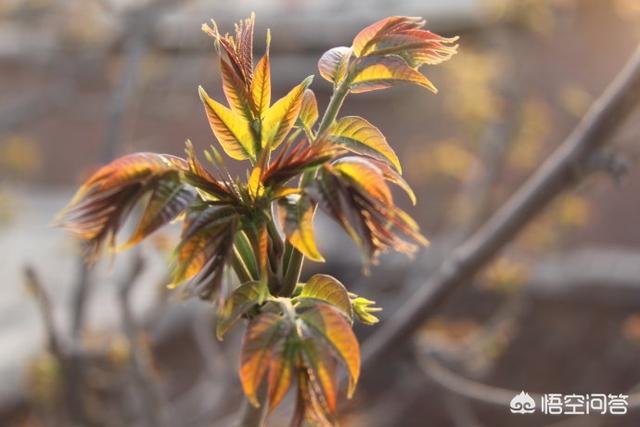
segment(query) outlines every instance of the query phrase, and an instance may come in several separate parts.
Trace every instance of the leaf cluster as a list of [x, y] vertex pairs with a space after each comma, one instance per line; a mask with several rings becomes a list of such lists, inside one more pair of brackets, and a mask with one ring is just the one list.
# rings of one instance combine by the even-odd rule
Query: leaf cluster
[[[337, 404], [339, 369], [346, 370], [349, 380], [348, 396], [352, 395], [360, 373], [359, 347], [351, 326], [355, 319], [367, 324], [376, 323], [374, 302], [351, 293], [335, 277], [317, 274], [305, 283], [286, 283], [300, 257], [322, 262], [312, 224], [317, 207], [338, 223], [362, 250], [365, 263], [375, 262], [381, 252], [392, 249], [410, 254], [426, 242], [414, 221], [395, 205], [389, 184], [400, 186], [414, 203], [416, 197], [402, 176], [400, 161], [380, 130], [361, 116], [336, 117], [345, 96], [410, 83], [435, 91], [433, 84], [418, 70], [424, 64], [438, 64], [456, 53], [455, 39], [442, 37], [423, 29], [423, 19], [395, 16], [372, 24], [355, 37], [351, 47], [337, 47], [325, 52], [318, 64], [320, 75], [335, 86], [332, 99], [321, 121], [310, 75], [272, 104], [269, 32], [265, 52], [255, 65], [253, 56], [254, 16], [237, 24], [233, 35], [220, 33], [215, 23], [203, 26], [218, 52], [225, 105], [199, 88], [204, 111], [218, 145], [230, 159], [248, 162], [246, 177], [233, 177], [226, 168], [219, 150], [213, 146], [204, 153], [209, 165], [202, 164], [188, 140], [185, 158], [153, 153], [138, 153], [125, 156], [99, 169], [83, 185], [56, 221], [83, 240], [90, 259], [96, 259], [102, 247], [116, 248], [116, 235], [131, 212], [141, 211], [136, 228], [124, 247], [134, 245], [167, 223], [180, 219], [183, 228], [173, 256], [172, 287], [182, 286], [187, 293], [217, 303], [217, 333], [220, 338], [242, 317], [248, 320], [241, 356], [240, 378], [247, 398], [256, 406], [264, 403], [272, 411], [296, 382], [298, 401], [292, 424], [334, 424]], [[221, 286], [228, 270], [237, 278], [226, 293]], [[259, 389], [266, 380], [267, 395], [261, 399]]]

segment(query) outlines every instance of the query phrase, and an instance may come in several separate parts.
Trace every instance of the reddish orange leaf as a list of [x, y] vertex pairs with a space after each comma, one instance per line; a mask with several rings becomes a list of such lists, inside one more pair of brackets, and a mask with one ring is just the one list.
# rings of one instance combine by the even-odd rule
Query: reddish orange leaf
[[[101, 168], [84, 183], [68, 205], [57, 215], [55, 223], [69, 230], [85, 241], [88, 258], [94, 262], [103, 244], [108, 241], [112, 248], [115, 244], [115, 235], [135, 203], [161, 183], [163, 178], [173, 181], [179, 179], [177, 174], [187, 169], [187, 164], [184, 160], [174, 156], [149, 153], [138, 153], [122, 157]], [[144, 235], [151, 233], [165, 221], [170, 221], [188, 204], [186, 199], [182, 197], [157, 217], [150, 212], [145, 219], [139, 234]], [[149, 207], [154, 210], [160, 207], [156, 202]]]
[[151, 195], [145, 207], [141, 218], [132, 236], [123, 247], [129, 247], [137, 243], [164, 225], [172, 221], [188, 206], [195, 200], [195, 194], [191, 189], [184, 186], [177, 172], [158, 179], [152, 186]]
[[247, 122], [251, 122], [253, 119], [252, 105], [246, 85], [229, 64], [221, 58], [220, 63], [221, 74], [224, 94], [233, 112], [238, 115], [244, 118]]
[[358, 56], [362, 56], [366, 54], [374, 42], [382, 36], [398, 29], [420, 28], [424, 22], [422, 18], [414, 17], [392, 16], [373, 23], [362, 30], [357, 34], [353, 41], [352, 47], [355, 55]]
[[270, 165], [262, 177], [264, 185], [276, 188], [285, 184], [293, 178], [310, 169], [317, 167], [327, 161], [341, 153], [341, 149], [327, 140], [320, 140], [311, 145], [304, 142], [288, 143], [280, 152]]
[[373, 160], [371, 161], [380, 169], [385, 179], [401, 188], [405, 192], [409, 198], [414, 206], [416, 202], [416, 197], [414, 192], [404, 178], [395, 170], [385, 162]]
[[297, 347], [295, 340], [292, 336], [281, 340], [275, 345], [270, 363], [268, 377], [268, 388], [267, 393], [269, 404], [269, 413], [271, 413], [280, 403], [292, 385], [292, 381], [295, 370]]
[[[410, 254], [416, 251], [417, 245], [404, 240], [401, 235], [418, 244], [426, 244], [426, 240], [421, 235], [417, 226], [406, 214], [396, 207], [388, 197], [390, 192], [384, 181], [384, 172], [371, 164], [376, 160], [366, 160], [362, 158], [354, 158], [359, 162], [366, 164], [367, 173], [359, 173], [357, 167], [345, 169], [346, 174], [339, 171], [332, 165], [325, 165], [320, 171], [317, 178], [306, 191], [312, 199], [335, 220], [339, 223], [354, 241], [363, 249], [367, 261], [375, 261], [378, 254], [389, 248]], [[351, 158], [343, 158], [336, 162], [345, 161], [353, 164]]]
[[349, 381], [348, 396], [351, 397], [355, 389], [360, 373], [360, 351], [358, 342], [349, 324], [341, 314], [335, 309], [328, 305], [318, 305], [303, 313], [300, 317], [313, 331], [316, 336], [324, 339], [329, 344], [330, 344], [347, 370]]
[[280, 315], [272, 313], [263, 313], [253, 319], [250, 323], [244, 336], [241, 353], [240, 378], [245, 395], [254, 406], [260, 406], [256, 393], [266, 373], [272, 358], [272, 354], [274, 345], [287, 334], [287, 324]]
[[304, 340], [301, 344], [301, 348], [303, 363], [306, 368], [309, 380], [310, 390], [314, 398], [313, 400], [317, 400], [318, 408], [321, 412], [323, 417], [333, 422], [335, 418], [337, 403], [338, 382], [336, 366], [336, 362], [331, 349], [312, 338]]
[[253, 63], [253, 37], [255, 22], [255, 15], [251, 14], [249, 18], [238, 22], [235, 27], [236, 31], [235, 37], [228, 34], [221, 35], [214, 20], [211, 27], [206, 24], [202, 24], [202, 30], [210, 36], [215, 39], [217, 48], [221, 48], [227, 56], [236, 73], [245, 83], [249, 87], [252, 79]]
[[197, 295], [203, 299], [211, 300], [214, 293], [219, 287], [221, 283], [225, 265], [231, 253], [237, 228], [238, 216], [234, 208], [227, 206], [212, 206], [205, 208], [188, 212], [181, 237], [181, 243], [176, 247], [171, 287], [175, 287], [186, 281], [186, 287], [187, 293]]
[[457, 51], [457, 45], [451, 45], [457, 41], [457, 37], [449, 38], [443, 37], [423, 29], [425, 22], [422, 18], [394, 16], [379, 21], [362, 30], [355, 38], [353, 42], [353, 49], [356, 56], [383, 55], [400, 55], [413, 69], [425, 64], [438, 64], [451, 58]]

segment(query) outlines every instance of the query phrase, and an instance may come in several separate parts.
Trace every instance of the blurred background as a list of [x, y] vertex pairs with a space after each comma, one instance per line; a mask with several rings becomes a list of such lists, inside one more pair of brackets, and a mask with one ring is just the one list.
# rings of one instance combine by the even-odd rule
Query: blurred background
[[[144, 245], [88, 270], [81, 260], [77, 243], [66, 233], [48, 225], [89, 172], [117, 156], [139, 150], [180, 154], [188, 137], [200, 151], [214, 142], [195, 89], [201, 83], [215, 98], [222, 98], [214, 48], [199, 26], [213, 17], [224, 31], [231, 31], [233, 22], [257, 12], [256, 47], [262, 53], [266, 29], [271, 27], [274, 97], [281, 96], [315, 69], [318, 57], [330, 47], [347, 45], [363, 26], [389, 15], [424, 15], [431, 30], [461, 37], [459, 54], [443, 65], [423, 69], [441, 92], [437, 95], [411, 87], [349, 96], [342, 113], [362, 115], [381, 129], [403, 162], [405, 177], [419, 196], [415, 207], [400, 193], [398, 203], [415, 217], [433, 244], [412, 260], [389, 254], [365, 277], [357, 250], [331, 222], [319, 216], [316, 226], [326, 264], [307, 263], [304, 275], [319, 271], [335, 275], [354, 291], [383, 305], [382, 321], [394, 315], [450, 251], [490, 215], [568, 134], [589, 106], [619, 70], [640, 39], [640, 0], [268, 0], [1, 0], [0, 11], [0, 424], [14, 426], [233, 426], [243, 400], [236, 374], [241, 328], [236, 328], [221, 344], [214, 339], [212, 307], [167, 289], [167, 262], [176, 230], [157, 233]], [[355, 399], [342, 410], [344, 426], [640, 426], [640, 412], [632, 407], [626, 416], [555, 417], [514, 415], [494, 400], [517, 393], [627, 393], [640, 393], [640, 218], [639, 116], [616, 136], [611, 155], [617, 167], [561, 196], [473, 280], [454, 295], [402, 350], [391, 353], [381, 369], [367, 371]], [[326, 104], [331, 87], [318, 76], [313, 86], [322, 108]], [[290, 405], [283, 405], [269, 425], [285, 425]], [[380, 326], [357, 328], [362, 342]]]

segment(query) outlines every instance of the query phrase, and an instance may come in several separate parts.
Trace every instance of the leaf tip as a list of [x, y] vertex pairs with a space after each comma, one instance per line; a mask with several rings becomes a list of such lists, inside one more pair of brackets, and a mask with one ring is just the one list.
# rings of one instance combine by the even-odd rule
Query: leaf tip
[[314, 75], [310, 75], [304, 79], [302, 83], [305, 89], [310, 86], [313, 81], [315, 76]]
[[199, 96], [202, 101], [202, 102], [206, 102], [206, 100], [208, 97], [208, 95], [202, 85], [199, 85], [198, 88], [198, 92]]

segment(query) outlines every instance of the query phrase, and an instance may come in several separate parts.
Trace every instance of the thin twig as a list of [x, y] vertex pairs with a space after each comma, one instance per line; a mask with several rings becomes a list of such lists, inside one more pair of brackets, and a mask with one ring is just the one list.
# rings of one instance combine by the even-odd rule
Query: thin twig
[[640, 46], [628, 63], [601, 97], [595, 103], [573, 132], [505, 204], [495, 212], [493, 216], [468, 239], [454, 251], [438, 270], [406, 303], [401, 311], [387, 322], [381, 329], [365, 342], [363, 360], [364, 370], [372, 368], [383, 360], [388, 351], [407, 339], [447, 298], [453, 291], [465, 283], [486, 264], [559, 194], [571, 187], [590, 171], [586, 168], [593, 154], [599, 150], [621, 126], [636, 106], [640, 93]]
[[26, 265], [24, 271], [25, 283], [29, 292], [33, 295], [37, 303], [42, 320], [46, 333], [47, 349], [55, 356], [59, 358], [63, 358], [63, 352], [59, 336], [58, 335], [53, 315], [53, 311], [50, 299], [40, 279], [35, 270], [31, 265]]
[[[501, 408], [508, 408], [512, 399], [522, 390], [514, 390], [493, 386], [478, 382], [462, 376], [446, 367], [429, 351], [418, 351], [416, 356], [417, 364], [422, 372], [429, 378], [440, 386], [449, 391], [453, 392], [462, 397], [481, 403], [492, 406], [497, 406]], [[634, 411], [640, 410], [640, 393], [628, 392], [628, 403], [627, 410]], [[533, 400], [538, 401], [544, 397], [542, 393], [527, 392]]]
[[129, 296], [144, 266], [144, 261], [137, 251], [129, 275], [119, 284], [119, 298], [122, 314], [123, 329], [129, 345], [130, 361], [132, 377], [141, 406], [140, 412], [145, 424], [150, 427], [160, 426], [164, 424], [160, 394], [151, 378], [151, 365], [146, 350], [141, 347], [139, 328], [133, 314], [129, 301]]

